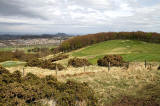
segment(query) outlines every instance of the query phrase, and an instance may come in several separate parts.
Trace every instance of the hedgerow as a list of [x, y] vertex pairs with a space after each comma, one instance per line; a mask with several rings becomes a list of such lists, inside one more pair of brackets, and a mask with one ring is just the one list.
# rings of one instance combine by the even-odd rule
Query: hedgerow
[[87, 83], [81, 83], [69, 80], [66, 82], [60, 82], [54, 77], [50, 75], [43, 78], [39, 78], [39, 77], [31, 73], [29, 73], [24, 77], [22, 77], [20, 72], [18, 71], [11, 73], [7, 70], [1, 67], [0, 70], [0, 105], [10, 106], [10, 105], [14, 106], [15, 105], [44, 105], [43, 102], [43, 100], [51, 100], [55, 101], [56, 105], [57, 106], [75, 106], [76, 103], [79, 102], [85, 101], [86, 105], [89, 106], [98, 106], [98, 101], [96, 96], [93, 90], [89, 87]]

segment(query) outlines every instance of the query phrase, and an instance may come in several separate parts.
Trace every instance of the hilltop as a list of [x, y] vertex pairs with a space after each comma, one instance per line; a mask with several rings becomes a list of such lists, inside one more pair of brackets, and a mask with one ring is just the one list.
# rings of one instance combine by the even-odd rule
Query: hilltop
[[141, 41], [133, 40], [109, 40], [111, 41], [107, 41], [91, 45], [72, 52], [71, 51], [72, 56], [79, 57], [81, 57], [88, 58], [90, 62], [95, 64], [97, 59], [104, 56], [104, 55], [109, 54], [117, 54], [121, 55], [124, 59], [124, 60], [129, 61], [145, 61], [143, 60], [152, 61], [160, 61], [160, 55], [159, 57], [160, 51], [160, 46], [159, 44], [149, 43]]

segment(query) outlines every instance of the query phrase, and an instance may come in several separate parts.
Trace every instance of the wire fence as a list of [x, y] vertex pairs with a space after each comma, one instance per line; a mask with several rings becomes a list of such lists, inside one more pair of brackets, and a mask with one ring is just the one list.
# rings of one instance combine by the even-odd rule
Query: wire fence
[[137, 62], [135, 61], [131, 62], [127, 62], [124, 66], [114, 67], [116, 66], [111, 66], [110, 62], [109, 61], [108, 66], [104, 67], [96, 65], [85, 66], [76, 68], [72, 67], [68, 67], [63, 70], [59, 71], [57, 67], [56, 70], [41, 69], [41, 70], [37, 68], [30, 70], [31, 68], [26, 67], [22, 67], [22, 69], [19, 69], [22, 71], [22, 75], [24, 76], [28, 73], [33, 71], [34, 69], [37, 74], [41, 74], [42, 76], [49, 75], [53, 75], [57, 77], [58, 78], [59, 76], [63, 76], [67, 75], [69, 76], [82, 74], [89, 73], [94, 73], [98, 72], [103, 71], [109, 72], [115, 69], [120, 70], [134, 70], [139, 69], [154, 70], [158, 70], [158, 67], [160, 67], [160, 62], [150, 62], [145, 60], [144, 62]]

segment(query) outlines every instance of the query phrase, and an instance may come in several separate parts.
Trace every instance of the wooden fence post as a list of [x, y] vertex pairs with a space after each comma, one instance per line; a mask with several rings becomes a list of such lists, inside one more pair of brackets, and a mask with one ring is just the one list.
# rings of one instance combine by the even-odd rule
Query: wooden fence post
[[128, 63], [127, 70], [129, 67], [129, 60]]
[[150, 71], [152, 68], [152, 64], [150, 64]]
[[56, 66], [56, 79], [57, 77], [57, 73], [58, 75], [57, 69], [58, 71], [57, 64]]
[[147, 66], [147, 61], [145, 59], [145, 69]]
[[23, 66], [23, 76], [24, 78], [25, 71]]
[[108, 71], [110, 71], [110, 62], [108, 62]]

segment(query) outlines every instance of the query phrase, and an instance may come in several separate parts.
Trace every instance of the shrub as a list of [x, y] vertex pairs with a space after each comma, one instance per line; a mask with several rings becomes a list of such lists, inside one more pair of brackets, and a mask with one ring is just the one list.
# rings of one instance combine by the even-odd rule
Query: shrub
[[11, 76], [15, 82], [21, 82], [21, 78], [22, 74], [21, 72], [17, 70], [18, 71], [14, 71]]
[[13, 59], [13, 53], [10, 51], [0, 51], [0, 62], [1, 62], [7, 61]]
[[25, 53], [23, 51], [17, 50], [14, 52], [13, 53], [13, 58], [20, 59], [22, 59]]
[[122, 66], [124, 63], [123, 58], [119, 55], [106, 55], [108, 56], [104, 56], [104, 57], [97, 60], [97, 64], [100, 66], [108, 66], [108, 65], [110, 61], [110, 66]]
[[69, 80], [64, 84], [61, 84], [60, 88], [64, 88], [66, 89], [61, 89], [61, 93], [62, 92], [60, 97], [59, 97], [57, 102], [58, 104], [58, 106], [75, 106], [76, 101], [81, 101], [85, 100], [88, 106], [96, 106], [98, 102], [96, 97], [95, 96], [94, 91], [91, 89], [90, 88], [88, 85], [89, 84], [83, 83], [79, 83], [75, 81]]
[[26, 65], [27, 66], [33, 67], [37, 67], [41, 66], [42, 61], [38, 59], [32, 59], [28, 61]]
[[[45, 104], [42, 104], [42, 100], [49, 99], [47, 100], [51, 100], [51, 99], [56, 101], [56, 106], [75, 106], [75, 103], [78, 101], [85, 101], [87, 106], [96, 106], [98, 102], [95, 94], [93, 90], [87, 85], [89, 84], [76, 82], [74, 81], [60, 82], [54, 77], [50, 75], [45, 77], [46, 78], [40, 78], [37, 76], [31, 73], [28, 73], [25, 77], [21, 77], [21, 73], [17, 71], [16, 71], [12, 74], [9, 72], [1, 74], [0, 75], [0, 105], [5, 106], [24, 105], [40, 105], [40, 106]], [[0, 70], [2, 69], [4, 70], [3, 66]], [[20, 81], [18, 81], [18, 78], [20, 78]], [[17, 80], [12, 80], [15, 79]]]
[[6, 51], [0, 52], [0, 58], [1, 56], [0, 61], [1, 62], [12, 60], [28, 61], [31, 59], [34, 59], [40, 57], [40, 55], [36, 54], [27, 54], [22, 51], [17, 50], [13, 52], [10, 51]]
[[48, 48], [43, 48], [45, 47], [42, 48], [36, 47], [32, 49], [28, 49], [27, 51], [30, 52], [47, 52], [45, 51], [50, 52], [50, 49]]
[[60, 64], [56, 63], [55, 63], [57, 67], [58, 70], [62, 70], [66, 68]]
[[39, 78], [39, 77], [31, 73], [27, 73], [27, 74], [24, 78], [25, 80], [30, 81], [35, 81], [33, 80], [37, 81]]
[[54, 70], [58, 69], [59, 70], [63, 70], [64, 68], [61, 64], [55, 63], [50, 62], [52, 61], [46, 60], [44, 62], [43, 60], [40, 67], [46, 69], [44, 68]]
[[63, 54], [61, 54], [53, 58], [49, 59], [49, 61], [53, 62], [64, 59], [68, 58], [70, 56]]
[[53, 54], [56, 54], [60, 52], [60, 49], [58, 48], [52, 48], [51, 51]]
[[9, 71], [0, 65], [0, 74], [9, 74]]
[[64, 68], [61, 64], [55, 63], [53, 63], [49, 60], [42, 60], [38, 59], [34, 59], [30, 61], [26, 64], [26, 66], [35, 67], [41, 67], [39, 68], [47, 69], [56, 70], [56, 68], [59, 70], [65, 69]]
[[68, 62], [68, 66], [78, 67], [87, 66], [91, 65], [88, 61], [87, 59], [77, 58], [72, 58], [74, 59], [70, 59]]

